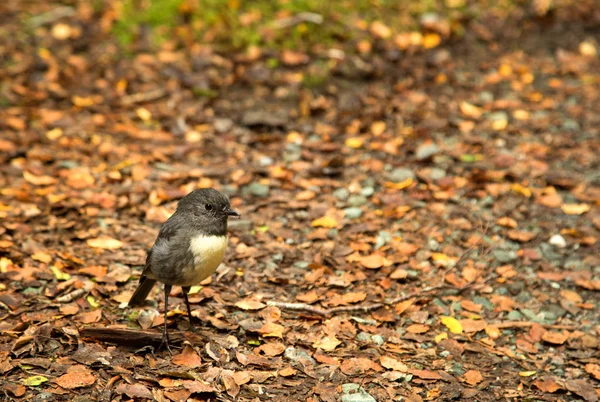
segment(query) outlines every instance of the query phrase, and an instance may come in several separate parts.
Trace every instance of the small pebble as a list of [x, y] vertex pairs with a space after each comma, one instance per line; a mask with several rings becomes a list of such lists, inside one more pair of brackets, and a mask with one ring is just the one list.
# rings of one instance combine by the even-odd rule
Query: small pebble
[[562, 236], [559, 234], [555, 234], [550, 238], [549, 243], [554, 246], [560, 248], [565, 248], [567, 245], [566, 241], [563, 236]]
[[245, 190], [251, 194], [257, 197], [267, 197], [269, 194], [269, 187], [260, 183], [256, 182], [255, 182], [245, 187]]
[[424, 160], [428, 159], [433, 156], [439, 152], [439, 148], [437, 144], [433, 143], [427, 143], [419, 146], [416, 151], [415, 155], [416, 159], [421, 161]]
[[409, 178], [415, 179], [415, 174], [411, 169], [405, 168], [397, 168], [393, 170], [392, 170], [389, 175], [389, 179], [394, 182], [402, 182]]
[[339, 188], [334, 191], [333, 192], [333, 196], [342, 201], [344, 201], [348, 198], [350, 194], [348, 189], [344, 188]]
[[351, 195], [348, 199], [348, 204], [353, 207], [357, 207], [365, 205], [368, 201], [369, 200], [365, 197], [361, 195]]
[[346, 208], [344, 209], [345, 217], [349, 219], [356, 219], [361, 217], [363, 213], [363, 211], [358, 207], [349, 207], [351, 208]]

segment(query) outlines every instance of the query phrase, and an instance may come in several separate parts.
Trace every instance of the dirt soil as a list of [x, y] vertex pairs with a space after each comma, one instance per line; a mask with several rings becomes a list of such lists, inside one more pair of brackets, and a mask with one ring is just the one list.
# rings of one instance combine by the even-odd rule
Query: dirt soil
[[[112, 16], [81, 5], [73, 14], [23, 27], [22, 3], [14, 2], [1, 16], [0, 166], [0, 399], [46, 401], [116, 401], [154, 399], [158, 401], [405, 401], [442, 400], [597, 401], [600, 394], [600, 30], [599, 10], [568, 9], [557, 15], [467, 23], [464, 37], [449, 37], [430, 49], [402, 49], [376, 36], [363, 54], [272, 52], [217, 53], [208, 46], [177, 47], [165, 44], [157, 51], [122, 52], [106, 32]], [[198, 187], [214, 187], [228, 194], [243, 219], [230, 221], [230, 243], [224, 262], [212, 278], [194, 289], [191, 299], [197, 332], [189, 332], [181, 290], [174, 288], [168, 309], [174, 356], [158, 347], [163, 319], [162, 289], [157, 286], [144, 307], [127, 307], [149, 247], [179, 198]], [[325, 62], [330, 74], [314, 86], [302, 84]], [[272, 58], [282, 59], [277, 67], [267, 63]], [[45, 2], [39, 12], [53, 9]]]

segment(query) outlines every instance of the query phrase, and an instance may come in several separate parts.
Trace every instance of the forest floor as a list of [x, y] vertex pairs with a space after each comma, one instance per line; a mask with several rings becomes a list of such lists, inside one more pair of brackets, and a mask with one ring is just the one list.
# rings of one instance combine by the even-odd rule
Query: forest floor
[[[152, 52], [138, 43], [124, 53], [109, 32], [115, 14], [81, 5], [73, 9], [42, 2], [25, 13], [22, 2], [8, 2], [1, 18], [0, 155], [0, 391], [9, 399], [44, 401], [115, 401], [153, 398], [158, 401], [389, 401], [458, 400], [597, 401], [600, 395], [600, 13], [585, 2], [541, 17], [526, 13], [506, 20], [491, 16], [463, 23], [464, 33], [457, 38], [442, 17], [422, 22], [422, 33], [391, 35], [384, 24], [369, 24], [352, 52], [324, 47], [313, 52], [255, 47], [228, 53], [194, 43], [184, 47], [168, 41]], [[194, 289], [191, 299], [197, 332], [190, 332], [180, 288], [173, 289], [168, 319], [174, 355], [157, 348], [163, 323], [162, 289], [157, 286], [144, 307], [127, 307], [149, 247], [179, 198], [197, 187], [214, 187], [228, 194], [241, 219], [230, 221], [230, 246], [215, 276]]]

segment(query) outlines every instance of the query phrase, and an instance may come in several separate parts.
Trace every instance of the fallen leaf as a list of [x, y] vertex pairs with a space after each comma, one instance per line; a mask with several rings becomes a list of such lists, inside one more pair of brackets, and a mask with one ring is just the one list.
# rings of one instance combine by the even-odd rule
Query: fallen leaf
[[245, 299], [239, 301], [235, 303], [235, 306], [243, 310], [259, 310], [267, 306], [263, 303], [259, 301], [249, 299]]
[[583, 204], [562, 204], [561, 209], [565, 214], [570, 215], [581, 215], [589, 211], [591, 207], [590, 206], [589, 204], [585, 204], [581, 203]]
[[588, 363], [585, 367], [585, 371], [589, 374], [593, 376], [596, 380], [600, 380], [600, 364]]
[[460, 334], [464, 331], [463, 330], [461, 323], [456, 318], [448, 316], [442, 316], [441, 319], [442, 324], [446, 326], [450, 331], [451, 332], [456, 334]]
[[88, 239], [86, 243], [91, 247], [109, 250], [119, 249], [123, 246], [122, 242], [116, 239], [108, 237], [99, 237], [101, 238]]
[[25, 379], [22, 382], [23, 385], [29, 387], [35, 387], [40, 385], [43, 383], [48, 381], [49, 380], [45, 377], [40, 375], [35, 375], [37, 376], [32, 376]]
[[315, 227], [336, 228], [338, 225], [338, 221], [334, 218], [330, 216], [325, 216], [323, 217], [312, 221], [311, 226]]
[[72, 389], [90, 386], [95, 383], [96, 379], [92, 373], [86, 366], [80, 365], [76, 365], [69, 367], [66, 374], [59, 377], [55, 380], [57, 384], [63, 388]]
[[481, 374], [478, 370], [468, 370], [463, 376], [463, 377], [466, 383], [472, 386], [474, 386], [483, 381], [483, 378]]
[[405, 373], [409, 371], [409, 367], [405, 364], [391, 357], [385, 355], [380, 357], [380, 362], [382, 366], [386, 368], [391, 370], [403, 372]]
[[563, 288], [560, 292], [561, 297], [565, 300], [575, 303], [582, 303], [583, 301], [582, 297], [576, 292], [564, 289]]
[[25, 395], [26, 391], [27, 391], [25, 386], [18, 384], [14, 384], [7, 382], [6, 382], [2, 385], [2, 389], [7, 392], [12, 394], [15, 397], [19, 398]]
[[128, 384], [123, 382], [116, 387], [115, 390], [118, 394], [124, 394], [131, 398], [143, 398], [152, 400], [153, 398], [152, 394], [147, 387], [139, 383], [132, 384]]
[[542, 340], [549, 343], [554, 344], [563, 344], [568, 338], [567, 334], [558, 332], [550, 331], [546, 331], [542, 336]]
[[382, 267], [387, 261], [381, 254], [372, 254], [361, 258], [361, 265], [368, 269], [377, 269]]
[[428, 325], [420, 324], [412, 324], [406, 328], [406, 331], [410, 333], [414, 333], [419, 334], [424, 333], [428, 331], [430, 327]]
[[38, 251], [31, 256], [32, 259], [45, 263], [50, 263], [52, 260], [52, 256], [49, 254], [44, 252]]
[[562, 389], [562, 386], [552, 379], [547, 379], [541, 380], [540, 379], [533, 381], [533, 385], [540, 390], [547, 393], [553, 393], [560, 389]]
[[391, 29], [381, 21], [373, 21], [370, 26], [369, 30], [373, 36], [378, 37], [376, 38], [386, 39], [390, 37], [391, 37], [392, 33]]
[[341, 344], [342, 342], [339, 340], [334, 336], [326, 336], [315, 342], [311, 345], [315, 348], [319, 348], [325, 351], [329, 352], [335, 350], [335, 348]]
[[186, 345], [183, 349], [180, 354], [173, 356], [172, 360], [173, 364], [182, 366], [190, 368], [195, 368], [201, 366], [201, 359], [192, 346]]
[[296, 374], [297, 374], [298, 371], [293, 368], [294, 367], [288, 366], [278, 371], [278, 375], [284, 377], [290, 377]]
[[490, 338], [495, 339], [499, 338], [501, 334], [500, 330], [496, 326], [490, 325], [488, 325], [485, 329], [486, 334], [490, 337]]
[[257, 332], [259, 333], [264, 337], [275, 337], [282, 338], [285, 330], [285, 329], [286, 328], [281, 325], [274, 323], [270, 322], [266, 322]]
[[285, 345], [280, 342], [268, 342], [258, 347], [254, 351], [258, 354], [263, 353], [267, 356], [272, 357], [282, 354], [285, 350]]
[[426, 380], [440, 380], [443, 378], [438, 373], [433, 371], [427, 370], [410, 370], [409, 373], [418, 378]]
[[497, 221], [497, 223], [501, 226], [512, 228], [516, 228], [517, 226], [517, 221], [512, 218], [508, 217], [504, 216], [506, 217], [499, 218]]
[[346, 375], [353, 376], [366, 373], [367, 371], [372, 370], [378, 372], [382, 371], [383, 369], [379, 364], [367, 358], [353, 358], [345, 359], [340, 367], [341, 371]]
[[592, 385], [585, 380], [569, 380], [565, 382], [565, 388], [569, 391], [583, 398], [588, 402], [594, 402], [598, 401], [598, 395], [596, 391]]
[[485, 330], [486, 327], [487, 329], [487, 324], [488, 323], [483, 320], [463, 319], [459, 321], [461, 325], [464, 332], [467, 333], [473, 333]]
[[475, 119], [478, 119], [483, 114], [482, 109], [472, 104], [465, 101], [462, 101], [459, 106], [461, 113], [468, 117]]
[[44, 175], [42, 176], [37, 176], [24, 170], [23, 175], [24, 179], [28, 182], [34, 185], [43, 186], [51, 185], [57, 183], [57, 179], [53, 177]]
[[519, 376], [524, 377], [530, 377], [536, 375], [537, 372], [535, 371], [521, 371], [520, 373], [519, 371]]

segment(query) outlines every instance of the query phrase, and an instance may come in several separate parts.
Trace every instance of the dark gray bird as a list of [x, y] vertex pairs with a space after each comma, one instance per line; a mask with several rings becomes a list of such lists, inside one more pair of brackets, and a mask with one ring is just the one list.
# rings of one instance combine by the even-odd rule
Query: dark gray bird
[[194, 190], [179, 201], [176, 211], [161, 227], [154, 244], [147, 254], [146, 263], [137, 288], [129, 302], [130, 306], [139, 305], [144, 301], [157, 281], [164, 283], [165, 317], [162, 341], [170, 352], [167, 325], [168, 296], [173, 286], [182, 286], [183, 292], [191, 327], [192, 329], [192, 317], [188, 297], [191, 286], [196, 285], [211, 275], [222, 261], [228, 243], [227, 222], [229, 216], [241, 216], [231, 208], [228, 198], [217, 190], [210, 188]]

